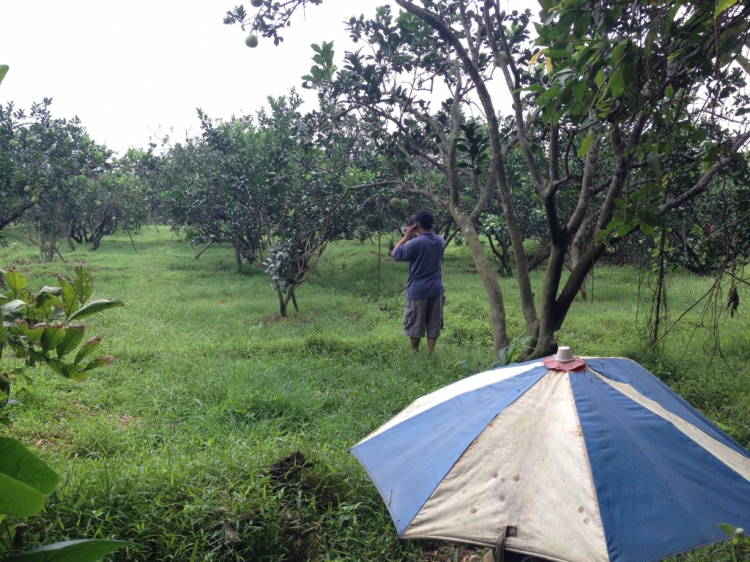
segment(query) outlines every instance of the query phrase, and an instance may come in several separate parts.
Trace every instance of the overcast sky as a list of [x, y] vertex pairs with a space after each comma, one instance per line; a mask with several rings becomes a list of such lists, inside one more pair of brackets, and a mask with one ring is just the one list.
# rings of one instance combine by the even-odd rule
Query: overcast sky
[[[304, 16], [300, 13], [279, 47], [263, 37], [255, 50], [245, 46], [241, 27], [223, 25], [223, 17], [239, 0], [0, 0], [0, 63], [11, 67], [0, 89], [0, 103], [14, 102], [17, 107], [28, 108], [32, 102], [51, 96], [53, 116], [69, 118], [77, 115], [94, 140], [122, 153], [130, 147], [145, 147], [152, 133], [162, 134], [173, 128], [172, 140], [184, 139], [185, 131], [199, 133], [196, 108], [201, 108], [211, 116], [227, 118], [234, 114], [253, 113], [263, 106], [268, 95], [284, 95], [293, 86], [310, 100], [306, 107], [314, 109], [314, 95], [302, 90], [300, 77], [308, 72], [313, 54], [310, 44], [333, 40], [339, 67], [345, 50], [353, 50], [342, 22], [353, 15], [374, 16], [376, 6], [390, 4], [399, 9], [391, 0], [326, 0], [322, 6], [310, 6]], [[246, 10], [253, 10], [247, 0]]]

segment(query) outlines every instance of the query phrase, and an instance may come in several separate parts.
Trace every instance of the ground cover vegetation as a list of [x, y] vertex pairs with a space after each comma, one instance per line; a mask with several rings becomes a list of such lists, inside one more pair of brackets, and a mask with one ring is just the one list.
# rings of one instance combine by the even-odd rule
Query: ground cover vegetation
[[[28, 115], [8, 104], [1, 114], [3, 226], [26, 215], [26, 234], [48, 261], [59, 255], [59, 242], [99, 244], [119, 224], [129, 230], [158, 219], [202, 246], [196, 258], [217, 242], [233, 243], [238, 268], [260, 259], [276, 287], [280, 315], [297, 306], [296, 290], [312, 276], [329, 242], [337, 238], [366, 238], [404, 224], [409, 213], [428, 205], [437, 210], [440, 232], [470, 248], [487, 296], [495, 354], [510, 344], [504, 295], [479, 240], [489, 237], [502, 274], [516, 277], [526, 329], [524, 357], [538, 357], [555, 351], [556, 335], [577, 295], [586, 298], [592, 267], [614, 247], [624, 261], [647, 260], [653, 248], [658, 254], [654, 265], [678, 262], [693, 271], [732, 278], [748, 252], [747, 176], [748, 98], [744, 90], [747, 74], [748, 4], [728, 0], [715, 7], [686, 1], [635, 5], [632, 11], [611, 3], [542, 2], [540, 15], [502, 11], [497, 3], [465, 0], [461, 2], [398, 2], [400, 14], [382, 7], [372, 19], [351, 18], [347, 28], [364, 47], [345, 56], [339, 69], [332, 43], [313, 45], [313, 65], [301, 85], [318, 90], [319, 108], [303, 113], [296, 92], [270, 100], [268, 109], [222, 122], [200, 112], [202, 134], [174, 142], [165, 138], [164, 151], [134, 150], [119, 159], [89, 139], [79, 122], [51, 118], [48, 99], [32, 107]], [[224, 18], [277, 43], [305, 0], [260, 4], [250, 13], [239, 5]], [[492, 81], [505, 83], [514, 103], [512, 116], [498, 116]], [[659, 341], [665, 300], [663, 278], [655, 285], [653, 342]], [[543, 266], [547, 278], [542, 291], [532, 291], [528, 272]], [[538, 252], [527, 257], [524, 244], [530, 239], [539, 240]], [[407, 201], [406, 208], [388, 201]]]
[[[451, 245], [443, 262], [448, 295], [445, 331], [435, 356], [413, 355], [400, 331], [405, 266], [378, 254], [376, 242], [333, 241], [312, 278], [300, 290], [300, 313], [279, 316], [271, 282], [258, 262], [237, 273], [233, 245], [220, 243], [196, 262], [195, 247], [153, 227], [133, 233], [136, 249], [125, 231], [93, 253], [82, 247], [60, 249], [67, 260], [84, 259], [100, 294], [120, 296], [127, 306], [89, 319], [89, 332], [105, 334], [106, 353], [117, 356], [107, 369], [92, 372], [84, 384], [57, 377], [39, 367], [25, 369], [34, 383], [17, 385], [13, 395], [20, 403], [6, 409], [14, 425], [1, 431], [20, 439], [61, 475], [60, 485], [50, 494], [43, 512], [26, 520], [25, 545], [84, 537], [129, 540], [135, 544], [110, 556], [114, 560], [478, 560], [481, 552], [430, 542], [398, 542], [383, 501], [347, 449], [419, 396], [493, 364], [492, 336], [481, 283], [467, 245]], [[559, 337], [579, 354], [628, 356], [642, 362], [746, 447], [750, 442], [750, 377], [747, 345], [748, 319], [742, 306], [732, 318], [718, 300], [691, 310], [654, 352], [643, 337], [648, 315], [647, 273], [637, 267], [608, 265], [596, 269], [592, 303], [577, 300]], [[15, 235], [0, 258], [23, 271], [32, 287], [52, 285], [61, 264], [39, 262], [36, 248]], [[667, 279], [672, 320], [710, 287], [713, 279], [681, 271]], [[684, 556], [683, 560], [732, 560], [732, 545], [722, 545]], [[525, 333], [522, 315], [509, 314], [510, 333], [519, 338]], [[498, 280], [510, 300], [519, 298], [519, 289], [510, 277]], [[534, 271], [531, 282], [537, 291], [543, 283], [543, 273]], [[721, 354], [715, 347], [715, 328], [721, 328]], [[3, 357], [2, 370], [23, 366]], [[749, 293], [744, 285], [738, 289], [743, 303]]]

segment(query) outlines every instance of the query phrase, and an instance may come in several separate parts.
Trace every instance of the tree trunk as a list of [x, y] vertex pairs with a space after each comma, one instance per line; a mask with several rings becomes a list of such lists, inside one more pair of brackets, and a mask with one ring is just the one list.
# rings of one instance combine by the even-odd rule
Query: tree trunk
[[239, 240], [236, 238], [233, 239], [233, 244], [235, 252], [236, 261], [239, 273], [243, 273], [243, 263]]
[[[298, 304], [296, 298], [295, 291], [296, 287], [290, 290], [290, 297], [291, 299], [296, 312], [299, 312], [299, 309]], [[288, 298], [287, 301], [288, 303]]]
[[450, 232], [449, 231], [445, 237], [446, 247], [452, 242], [456, 235], [460, 230], [461, 229], [457, 227]]
[[48, 239], [49, 246], [45, 260], [45, 261], [49, 262], [53, 261], [56, 249], [56, 237], [54, 234]]
[[66, 235], [67, 241], [69, 245], [69, 247], [71, 251], [75, 251], [77, 249], [76, 248], [73, 242], [72, 235], [72, 227], [73, 229], [72, 223], [70, 223], [67, 230]]
[[490, 308], [490, 315], [495, 357], [501, 349], [509, 345], [507, 333], [505, 310], [501, 289], [494, 271], [485, 253], [477, 233], [469, 218], [465, 216], [457, 206], [450, 204], [449, 208], [465, 239], [488, 297]]
[[6, 217], [0, 220], [0, 232], [8, 225], [13, 222], [17, 219], [28, 209], [35, 205], [33, 203], [29, 202], [22, 205]]
[[196, 260], [200, 258], [200, 256], [215, 242], [212, 240], [207, 243], [195, 257]]
[[512, 276], [513, 272], [510, 264], [508, 243], [496, 237], [496, 239], [502, 251], [502, 252], [497, 249], [493, 241], [493, 235], [487, 234], [486, 236], [493, 254], [496, 256], [500, 264], [498, 268], [498, 274], [502, 276]]
[[285, 318], [288, 316], [287, 309], [287, 302], [285, 299], [284, 294], [278, 282], [275, 283], [279, 302], [279, 306], [280, 316]]
[[[586, 228], [586, 222], [584, 222], [575, 238], [570, 246], [566, 263], [566, 268], [572, 272], [576, 267], [580, 261], [583, 253], [584, 237], [584, 232]], [[587, 274], [580, 288], [580, 293], [584, 302], [588, 302], [588, 296], [586, 290], [586, 284], [589, 278]]]

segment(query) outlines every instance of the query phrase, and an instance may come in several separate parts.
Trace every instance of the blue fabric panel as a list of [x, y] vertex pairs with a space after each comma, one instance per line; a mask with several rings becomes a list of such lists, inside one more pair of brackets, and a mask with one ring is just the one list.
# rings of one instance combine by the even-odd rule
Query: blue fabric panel
[[353, 447], [351, 451], [367, 471], [389, 509], [399, 535], [403, 534], [411, 522], [442, 480], [471, 444], [493, 419], [550, 371], [544, 367], [537, 367], [512, 378], [465, 393], [431, 408]]
[[617, 358], [609, 359], [587, 359], [586, 363], [593, 370], [609, 378], [614, 381], [629, 384], [644, 396], [657, 402], [669, 412], [678, 416], [695, 426], [725, 445], [745, 456], [750, 458], [750, 453], [722, 431], [651, 373], [636, 362], [627, 359]]
[[670, 423], [649, 411], [601, 380], [589, 371], [571, 374], [571, 384], [587, 450], [611, 562], [644, 562], [657, 561], [697, 547], [728, 539], [717, 525], [724, 522], [750, 529], [750, 483], [680, 432]]

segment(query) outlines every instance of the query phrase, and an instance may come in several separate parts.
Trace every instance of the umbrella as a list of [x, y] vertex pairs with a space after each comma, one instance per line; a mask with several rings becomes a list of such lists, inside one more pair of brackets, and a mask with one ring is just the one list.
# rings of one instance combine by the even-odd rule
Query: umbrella
[[750, 454], [639, 364], [624, 358], [571, 358], [561, 349], [557, 356], [479, 373], [420, 398], [350, 450], [370, 475], [388, 508], [400, 537], [441, 539], [494, 547], [504, 535], [505, 549], [552, 560], [575, 562], [616, 561], [655, 561], [729, 538], [717, 525], [722, 522], [750, 529]]

